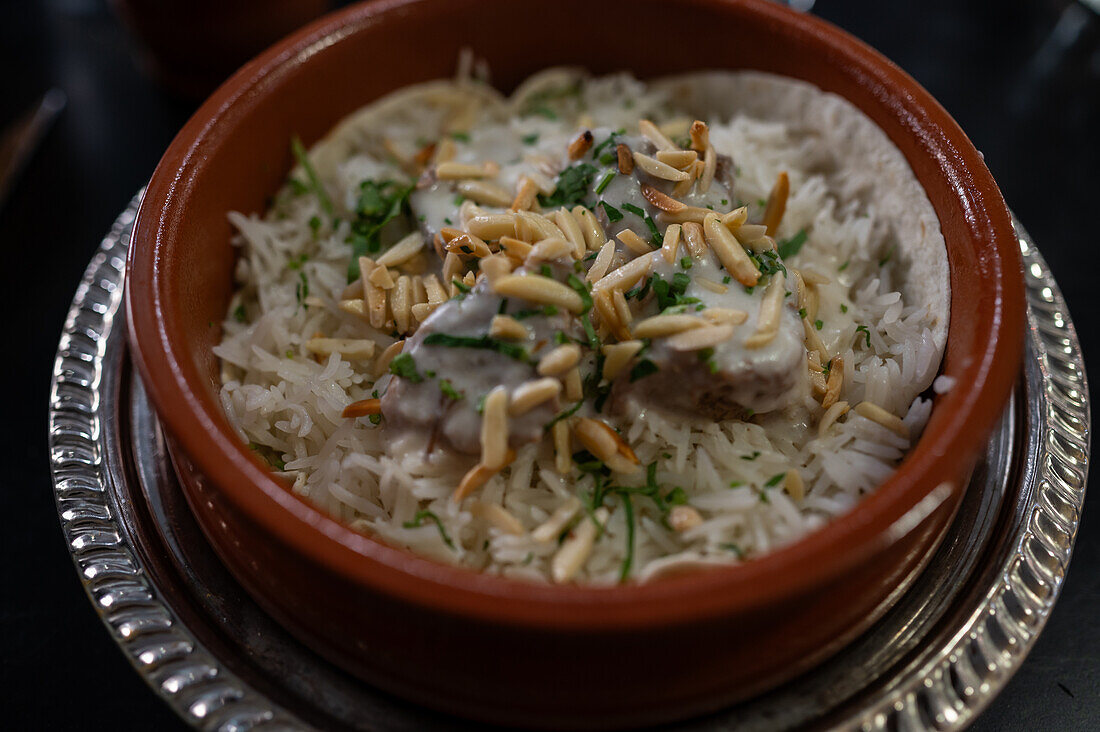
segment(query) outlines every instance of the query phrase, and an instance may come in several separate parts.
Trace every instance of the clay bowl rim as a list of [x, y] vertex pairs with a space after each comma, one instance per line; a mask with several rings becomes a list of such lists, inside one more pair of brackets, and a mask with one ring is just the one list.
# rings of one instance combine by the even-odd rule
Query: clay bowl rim
[[[291, 494], [235, 436], [187, 350], [181, 324], [173, 317], [157, 263], [164, 255], [170, 222], [185, 214], [190, 177], [205, 164], [206, 146], [224, 124], [233, 124], [258, 96], [277, 93], [280, 77], [366, 28], [386, 21], [387, 14], [433, 4], [434, 0], [385, 0], [350, 6], [301, 29], [245, 65], [201, 106], [172, 142], [149, 182], [134, 229], [126, 297], [132, 346], [144, 384], [167, 431], [196, 466], [238, 510], [301, 555], [356, 584], [452, 615], [525, 627], [590, 629], [653, 627], [696, 621], [752, 609], [816, 588], [885, 548], [963, 488], [957, 485], [937, 491], [941, 478], [964, 476], [1014, 384], [1023, 344], [1023, 284], [1018, 246], [1003, 199], [980, 155], [948, 113], [917, 83], [875, 50], [830, 24], [764, 0], [699, 0], [693, 3], [718, 10], [732, 7], [783, 27], [791, 42], [815, 44], [869, 84], [888, 91], [892, 114], [907, 113], [940, 151], [954, 154], [936, 167], [965, 212], [966, 238], [989, 250], [992, 266], [983, 284], [996, 289], [991, 323], [976, 326], [984, 347], [954, 374], [959, 386], [936, 399], [940, 430], [923, 435], [896, 473], [852, 510], [796, 542], [749, 562], [636, 584], [611, 587], [552, 586], [490, 576], [430, 560], [356, 533]], [[962, 312], [953, 312], [948, 338]]]

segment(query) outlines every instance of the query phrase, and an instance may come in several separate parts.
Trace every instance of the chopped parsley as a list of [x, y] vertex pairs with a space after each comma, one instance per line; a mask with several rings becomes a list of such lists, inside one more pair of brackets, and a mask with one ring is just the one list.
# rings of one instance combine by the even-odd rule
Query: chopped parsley
[[[865, 325], [861, 325], [856, 328], [856, 334], [862, 332], [864, 335], [866, 347], [871, 348], [871, 342], [869, 328]], [[857, 336], [857, 343], [858, 341], [858, 334]]]
[[548, 196], [540, 194], [538, 197], [540, 205], [544, 207], [571, 206], [581, 203], [587, 194], [592, 181], [599, 169], [588, 163], [578, 163], [565, 169], [558, 175], [555, 190]]
[[532, 133], [522, 137], [521, 140], [523, 144], [528, 146], [535, 145], [538, 141], [539, 137], [539, 133]]
[[461, 295], [469, 294], [472, 288], [457, 278], [453, 278], [452, 283], [459, 291]]
[[527, 362], [531, 359], [526, 349], [518, 345], [486, 336], [475, 337], [459, 336], [443, 333], [432, 333], [423, 340], [424, 345], [437, 345], [455, 348], [470, 348], [496, 351], [501, 354], [522, 362]]
[[333, 202], [321, 183], [319, 178], [308, 157], [308, 153], [299, 137], [295, 134], [291, 139], [291, 147], [292, 153], [306, 175], [308, 183], [304, 185], [315, 194], [323, 212], [331, 218], [334, 214]]
[[628, 202], [623, 202], [620, 207], [626, 211], [634, 214], [643, 219], [650, 232], [653, 243], [655, 247], [661, 246], [661, 236], [656, 224], [652, 217], [641, 208]]
[[[617, 137], [625, 133], [625, 129], [620, 129], [608, 135], [610, 136], [592, 149], [591, 158], [605, 165], [609, 165], [617, 159], [617, 154], [615, 150], [617, 143]], [[602, 192], [598, 190], [597, 193]]]
[[745, 559], [745, 553], [737, 543], [724, 543], [719, 545], [720, 548], [734, 553], [739, 560]]
[[610, 222], [617, 222], [623, 219], [623, 214], [615, 207], [605, 201], [600, 201], [599, 203], [604, 209]]
[[360, 276], [358, 258], [363, 255], [380, 251], [381, 247], [381, 232], [385, 226], [408, 210], [408, 199], [415, 184], [404, 185], [390, 180], [381, 181], [366, 180], [361, 183], [355, 210], [356, 218], [351, 224], [351, 234], [349, 240], [353, 249], [348, 271], [348, 282], [354, 281]]
[[593, 304], [591, 295], [586, 284], [573, 274], [569, 274], [567, 281], [568, 285], [581, 297], [583, 310], [582, 313], [586, 313], [592, 308]]
[[296, 286], [296, 299], [299, 305], [303, 304], [304, 300], [309, 296], [309, 282], [304, 272], [299, 271], [299, 281]]
[[583, 404], [583, 400], [581, 400], [568, 409], [561, 412], [544, 425], [544, 429], [548, 431], [558, 422], [571, 416], [576, 413]]
[[731, 281], [731, 275], [727, 275], [723, 277], [722, 282], [724, 284], [729, 284]]
[[849, 265], [850, 263], [850, 259], [844, 262], [838, 267], [837, 271], [840, 272], [844, 271]]
[[803, 307], [798, 309], [798, 314], [801, 319], [805, 319], [807, 317], [807, 313], [806, 308]]
[[444, 396], [452, 400], [457, 401], [463, 399], [464, 395], [456, 390], [448, 379], [444, 379], [439, 382], [439, 387]]
[[539, 308], [531, 309], [526, 309], [515, 312], [510, 316], [518, 320], [523, 320], [531, 317], [542, 316], [552, 316], [558, 313], [557, 307], [553, 305], [546, 305]]
[[656, 364], [652, 361], [648, 359], [643, 359], [636, 364], [632, 368], [629, 375], [630, 382], [633, 383], [639, 380], [655, 373], [659, 370]]
[[892, 257], [896, 247], [892, 244], [884, 255], [879, 261], [879, 267], [883, 266], [889, 262]]
[[817, 319], [816, 321], [815, 319], [814, 325], [815, 329], [819, 331], [822, 330], [823, 326], [823, 322], [821, 319]]
[[316, 237], [321, 227], [322, 223], [321, 219], [318, 215], [314, 215], [309, 219], [308, 224], [314, 237]]
[[719, 370], [718, 365], [714, 358], [715, 351], [714, 348], [703, 348], [698, 353], [698, 360], [705, 364], [710, 374], [716, 374]]
[[616, 177], [616, 173], [613, 171], [607, 171], [596, 187], [594, 192], [597, 194], [602, 194], [612, 180]]
[[415, 513], [413, 520], [402, 523], [404, 528], [417, 528], [421, 526], [425, 520], [429, 520], [435, 524], [444, 543], [454, 551], [455, 546], [446, 531], [440, 518], [433, 512], [424, 508]]
[[840, 309], [842, 313], [847, 313], [848, 311], [848, 306], [842, 303], [840, 305]]
[[750, 455], [744, 455], [740, 456], [740, 459], [748, 461], [752, 461], [757, 459], [761, 455], [761, 451], [756, 450]]
[[247, 317], [245, 308], [243, 304], [239, 304], [233, 311], [233, 318], [238, 322], [242, 323], [246, 322]]
[[803, 246], [807, 239], [807, 234], [805, 229], [800, 229], [794, 236], [789, 239], [780, 241], [777, 245], [777, 250], [780, 257], [785, 260], [798, 254]]
[[396, 356], [391, 362], [389, 366], [389, 372], [397, 377], [405, 379], [412, 383], [421, 383], [425, 378], [417, 371], [415, 361], [411, 354], [403, 353]]
[[690, 257], [685, 256], [681, 258], [680, 263], [680, 267], [685, 270], [692, 269], [693, 263]]
[[468, 132], [458, 131], [449, 133], [451, 138], [456, 141], [467, 143], [471, 140]]
[[767, 249], [760, 252], [748, 252], [749, 258], [756, 264], [758, 269], [762, 275], [772, 275], [781, 271], [786, 275], [786, 269], [775, 250]]
[[765, 487], [773, 487], [779, 484], [785, 478], [786, 474], [785, 472], [774, 475], [765, 482]]

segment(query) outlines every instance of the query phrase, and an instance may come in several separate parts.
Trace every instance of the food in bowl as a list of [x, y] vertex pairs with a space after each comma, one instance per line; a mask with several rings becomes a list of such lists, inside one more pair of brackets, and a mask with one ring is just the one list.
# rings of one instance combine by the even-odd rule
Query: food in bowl
[[230, 214], [241, 250], [235, 294], [216, 353], [222, 361], [221, 403], [240, 437], [292, 482], [292, 490], [359, 530], [426, 556], [509, 577], [596, 585], [648, 580], [669, 572], [746, 560], [796, 540], [848, 509], [889, 476], [928, 420], [932, 402], [923, 396], [937, 374], [946, 339], [949, 298], [947, 259], [937, 216], [904, 157], [873, 122], [845, 100], [798, 81], [758, 72], [703, 72], [645, 83], [624, 75], [594, 77], [569, 69], [550, 69], [527, 80], [508, 98], [469, 76], [404, 88], [350, 116], [310, 151], [292, 142], [299, 163], [263, 215]]

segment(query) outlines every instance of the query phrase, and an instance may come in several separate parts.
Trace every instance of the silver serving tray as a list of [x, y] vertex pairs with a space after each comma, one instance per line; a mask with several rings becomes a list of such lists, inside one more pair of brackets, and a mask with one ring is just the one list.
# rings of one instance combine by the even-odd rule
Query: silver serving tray
[[[138, 673], [189, 725], [208, 730], [339, 729], [406, 730], [482, 728], [399, 701], [347, 675], [300, 644], [260, 610], [225, 570], [193, 521], [173, 475], [157, 420], [129, 363], [121, 304], [127, 249], [140, 194], [119, 217], [87, 269], [65, 323], [54, 368], [49, 414], [51, 463], [58, 513], [76, 568], [97, 613]], [[946, 540], [925, 571], [882, 620], [825, 664], [780, 688], [725, 711], [677, 726], [687, 730], [751, 730], [799, 727], [872, 730], [951, 730], [965, 728], [991, 701], [1020, 666], [1046, 622], [1061, 589], [1083, 506], [1090, 438], [1090, 416], [1081, 350], [1058, 286], [1027, 233], [1015, 223], [1025, 267], [1028, 313], [1026, 356], [1019, 383], [978, 466]]]

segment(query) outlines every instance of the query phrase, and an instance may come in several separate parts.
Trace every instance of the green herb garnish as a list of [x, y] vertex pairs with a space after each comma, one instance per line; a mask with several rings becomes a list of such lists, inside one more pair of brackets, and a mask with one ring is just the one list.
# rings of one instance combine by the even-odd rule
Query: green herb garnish
[[750, 455], [746, 455], [740, 456], [740, 459], [748, 461], [752, 461], [756, 459], [761, 455], [760, 451], [756, 450]]
[[425, 378], [417, 371], [415, 361], [412, 355], [407, 353], [403, 353], [396, 356], [391, 362], [389, 366], [389, 372], [398, 377], [403, 378], [412, 383], [421, 383]]
[[595, 166], [587, 163], [578, 163], [565, 169], [558, 175], [555, 190], [548, 196], [540, 194], [538, 198], [541, 206], [549, 208], [563, 206], [571, 206], [581, 203], [586, 195], [593, 179], [598, 170]]
[[600, 201], [599, 203], [604, 209], [611, 223], [617, 222], [623, 219], [623, 214], [613, 206], [605, 201]]
[[464, 395], [456, 390], [448, 379], [442, 379], [439, 384], [440, 389], [444, 396], [448, 397], [449, 399], [457, 401], [463, 399]]
[[535, 145], [538, 141], [539, 137], [539, 133], [532, 133], [522, 137], [521, 140], [523, 144], [528, 146]]
[[381, 247], [380, 235], [384, 227], [407, 210], [409, 196], [414, 188], [414, 184], [404, 185], [391, 181], [376, 181], [368, 180], [360, 183], [360, 191], [356, 205], [356, 218], [351, 224], [351, 235], [349, 240], [352, 245], [352, 254], [348, 271], [348, 282], [355, 281], [360, 275], [358, 259], [363, 255], [380, 251]]
[[403, 527], [407, 529], [421, 527], [424, 520], [430, 520], [436, 525], [443, 541], [448, 547], [454, 550], [455, 546], [447, 534], [442, 522], [438, 516], [433, 512], [427, 509], [423, 509], [416, 512], [412, 521], [403, 522]]
[[242, 323], [246, 322], [247, 317], [245, 308], [243, 304], [239, 304], [233, 311], [233, 318], [238, 322]]
[[661, 245], [661, 235], [655, 222], [651, 216], [641, 208], [628, 202], [623, 202], [621, 206], [623, 210], [630, 212], [643, 219], [650, 232], [653, 244], [656, 248]]
[[655, 363], [648, 359], [643, 359], [632, 367], [629, 376], [630, 384], [659, 371], [659, 369]]
[[814, 323], [815, 329], [819, 331], [822, 330], [823, 326], [823, 321], [819, 319], [817, 319]]
[[803, 246], [807, 239], [807, 234], [805, 229], [800, 229], [794, 236], [789, 239], [780, 241], [777, 246], [777, 250], [780, 257], [785, 260], [798, 254]]
[[604, 176], [595, 188], [595, 194], [602, 194], [612, 180], [616, 177], [616, 173], [613, 171], [607, 171]]
[[450, 132], [450, 136], [453, 140], [466, 143], [470, 142], [470, 135], [466, 132], [460, 131]]
[[299, 137], [295, 134], [291, 139], [291, 147], [292, 153], [306, 175], [308, 182], [308, 187], [316, 196], [323, 212], [331, 218], [335, 214], [332, 201], [322, 184], [309, 158], [306, 150]]
[[[865, 325], [860, 325], [855, 329], [857, 334], [861, 331], [864, 335], [866, 347], [871, 348], [871, 342], [869, 328]], [[858, 342], [858, 335], [857, 340]]]
[[526, 350], [521, 346], [487, 336], [474, 337], [464, 336], [458, 336], [442, 333], [432, 333], [423, 340], [424, 345], [436, 345], [455, 348], [469, 348], [495, 351], [509, 357], [522, 362], [528, 362], [530, 357]]

